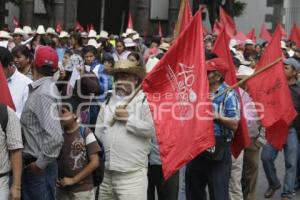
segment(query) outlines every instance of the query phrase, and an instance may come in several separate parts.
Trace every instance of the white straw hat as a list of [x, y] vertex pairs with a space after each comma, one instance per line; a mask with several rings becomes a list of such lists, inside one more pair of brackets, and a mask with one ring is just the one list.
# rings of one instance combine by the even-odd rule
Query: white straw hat
[[0, 31], [0, 38], [10, 40], [8, 39], [12, 39], [12, 38], [8, 32], [4, 31]]
[[39, 25], [37, 29], [36, 33], [40, 35], [44, 35], [46, 33], [43, 25]]
[[69, 32], [63, 31], [62, 30], [59, 36], [59, 38], [68, 38], [71, 36], [67, 33]]
[[90, 30], [88, 36], [88, 38], [96, 38], [97, 36], [97, 32], [94, 30]]

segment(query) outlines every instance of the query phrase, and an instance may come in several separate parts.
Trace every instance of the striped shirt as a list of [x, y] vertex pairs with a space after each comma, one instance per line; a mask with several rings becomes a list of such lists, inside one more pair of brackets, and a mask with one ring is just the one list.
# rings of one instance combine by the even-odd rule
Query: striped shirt
[[63, 143], [63, 134], [60, 122], [59, 115], [58, 105], [59, 101], [59, 93], [55, 84], [54, 80], [50, 77], [43, 77], [29, 85], [29, 94], [28, 99], [24, 107], [21, 117], [22, 132], [24, 140], [24, 149], [23, 153], [25, 157], [29, 156], [37, 159], [36, 163], [39, 168], [44, 169], [48, 166], [47, 165], [55, 161], [58, 156]]
[[0, 125], [0, 161], [1, 159], [0, 166], [0, 174], [8, 173], [11, 169], [9, 157], [9, 152], [7, 151], [13, 150], [22, 149], [23, 147], [21, 131], [21, 128], [19, 120], [15, 112], [8, 107], [8, 120], [5, 133], [2, 129]]

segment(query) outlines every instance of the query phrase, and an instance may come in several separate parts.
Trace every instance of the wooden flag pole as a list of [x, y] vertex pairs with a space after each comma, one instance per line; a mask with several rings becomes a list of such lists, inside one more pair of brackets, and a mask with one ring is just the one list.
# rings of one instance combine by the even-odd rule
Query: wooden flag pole
[[254, 77], [260, 74], [273, 66], [282, 60], [281, 56], [280, 58], [279, 58], [265, 66], [250, 76], [243, 79], [233, 85], [229, 87], [225, 90], [219, 94], [218, 94], [213, 98], [216, 98], [220, 96], [221, 96], [229, 91], [230, 91], [236, 88], [245, 82]]
[[[136, 89], [132, 95], [125, 103], [122, 107], [122, 108], [126, 109], [124, 108], [128, 108], [127, 107], [132, 100], [134, 99], [141, 89], [141, 83]], [[113, 118], [110, 124], [110, 126], [113, 126], [115, 124], [116, 120], [117, 119]]]

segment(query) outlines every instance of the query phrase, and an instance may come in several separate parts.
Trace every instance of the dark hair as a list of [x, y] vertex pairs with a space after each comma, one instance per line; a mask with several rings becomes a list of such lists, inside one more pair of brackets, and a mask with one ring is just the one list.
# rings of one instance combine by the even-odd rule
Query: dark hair
[[23, 55], [26, 59], [30, 59], [31, 61], [33, 59], [33, 55], [30, 51], [28, 47], [25, 45], [20, 45], [18, 46], [17, 46], [12, 49], [12, 53], [13, 57], [17, 57], [18, 53], [19, 54]]
[[75, 32], [71, 34], [70, 38], [74, 38], [78, 45], [81, 46], [82, 46], [82, 39], [80, 33]]
[[38, 71], [37, 72], [44, 76], [52, 76], [54, 75], [56, 71], [54, 71], [52, 67], [49, 65], [44, 65], [41, 67], [36, 67], [34, 68]]
[[116, 41], [116, 45], [118, 43], [122, 43], [122, 44], [125, 48], [125, 44], [123, 39], [117, 39]]
[[158, 46], [160, 45], [161, 41], [160, 42], [161, 38], [157, 36], [154, 36], [151, 41], [151, 43], [155, 43], [159, 45]]
[[130, 57], [128, 56], [133, 56], [136, 60], [140, 62], [141, 61], [141, 57], [140, 54], [139, 54], [136, 52], [132, 52], [127, 56]]
[[205, 60], [209, 60], [219, 57], [214, 53], [210, 52], [206, 50], [205, 53]]
[[103, 63], [106, 61], [112, 64], [113, 67], [115, 63], [115, 62], [113, 57], [111, 56], [109, 56], [105, 55], [103, 59]]
[[6, 68], [8, 68], [13, 62], [13, 57], [12, 55], [7, 48], [1, 47], [0, 48], [0, 62], [1, 62], [3, 67]]
[[96, 57], [97, 53], [97, 50], [94, 46], [90, 45], [87, 46], [82, 49], [83, 56], [84, 55], [85, 55], [90, 52], [91, 53], [93, 53]]

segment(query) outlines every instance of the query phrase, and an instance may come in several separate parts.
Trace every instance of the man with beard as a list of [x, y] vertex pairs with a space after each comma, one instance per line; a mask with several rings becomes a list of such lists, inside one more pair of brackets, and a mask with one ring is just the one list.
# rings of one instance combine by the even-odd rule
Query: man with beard
[[104, 145], [106, 159], [105, 164], [104, 180], [100, 187], [100, 199], [107, 200], [121, 200], [134, 199], [147, 200], [147, 180], [148, 156], [150, 149], [150, 141], [154, 134], [154, 127], [151, 115], [147, 101], [142, 91], [139, 91], [126, 108], [124, 106], [136, 91], [140, 82], [143, 78], [145, 73], [143, 68], [127, 60], [117, 61], [114, 68], [108, 72], [114, 76], [115, 82], [115, 88], [110, 97], [101, 107], [97, 122], [97, 126], [95, 132], [96, 135]]

